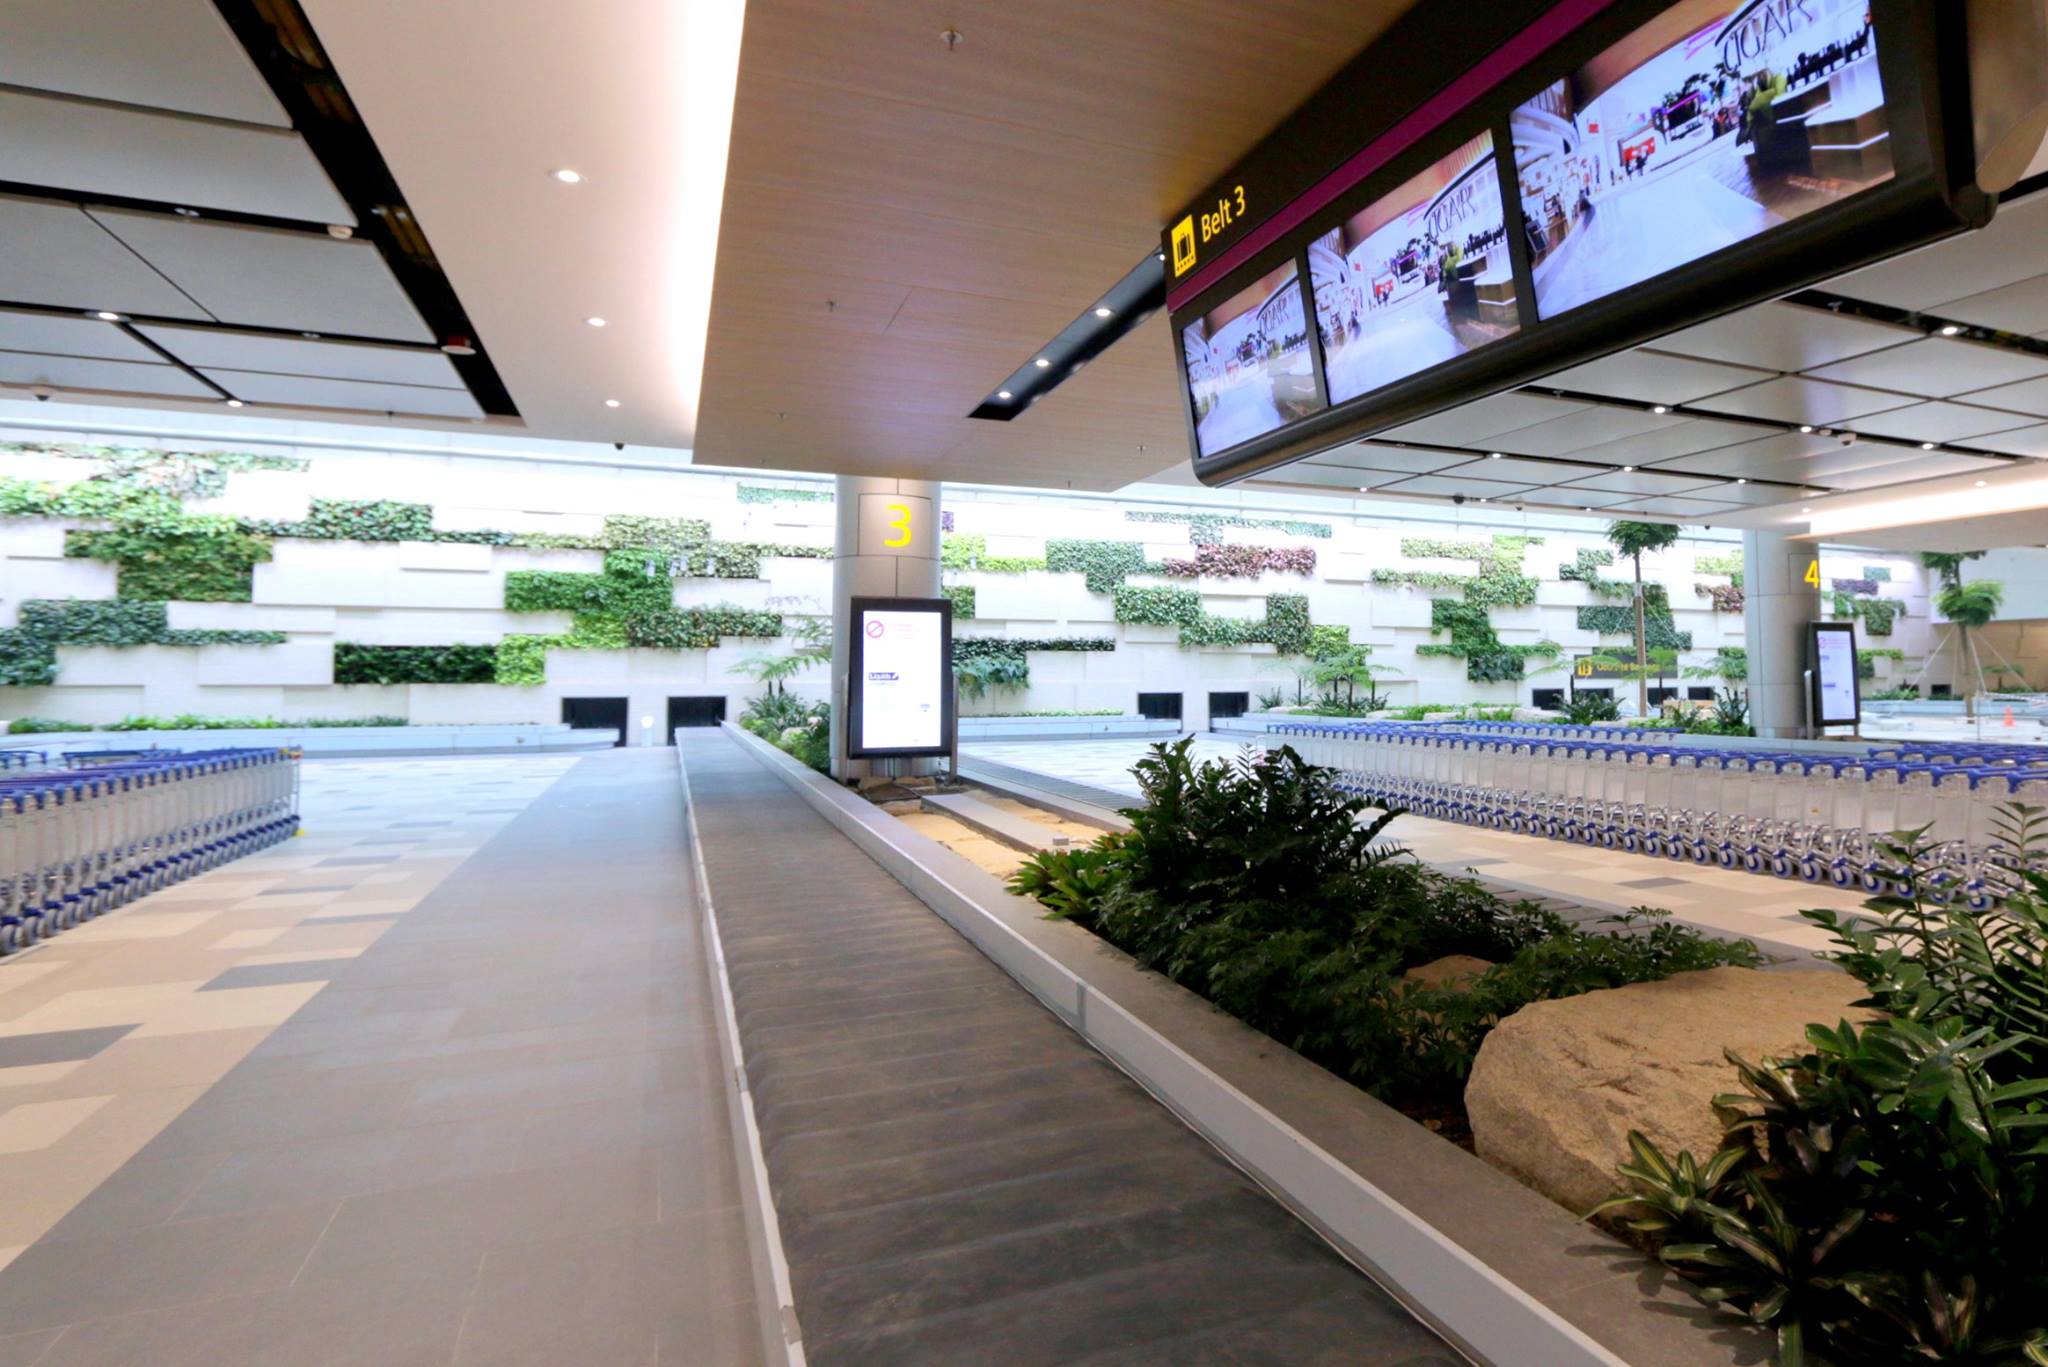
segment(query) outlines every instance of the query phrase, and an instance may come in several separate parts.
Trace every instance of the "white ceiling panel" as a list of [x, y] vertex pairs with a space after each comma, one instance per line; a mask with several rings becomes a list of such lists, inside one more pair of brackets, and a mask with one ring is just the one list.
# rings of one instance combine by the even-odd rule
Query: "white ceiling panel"
[[1264, 475], [1244, 481], [1240, 487], [1247, 489], [1277, 490], [1284, 492], [1303, 487], [1333, 490], [1355, 494], [1362, 487], [1369, 487], [1370, 479], [1361, 479], [1358, 471], [1318, 467], [1303, 461], [1280, 467]]
[[2017, 203], [2000, 205], [1990, 225], [1975, 233], [1963, 234], [1840, 277], [1821, 287], [1830, 292], [1909, 309], [1939, 311], [1938, 306], [2048, 272], [2048, 195], [2033, 195]]
[[214, 398], [213, 392], [180, 368], [166, 364], [149, 364], [103, 359], [32, 355], [0, 351], [0, 384], [27, 386], [46, 385], [54, 388], [96, 390], [162, 396]]
[[1915, 401], [1906, 396], [1795, 377], [1786, 377], [1700, 401], [1700, 408], [1789, 423], [1830, 424], [1902, 406]]
[[207, 209], [220, 209], [317, 223], [355, 225], [356, 219], [297, 132], [233, 124], [0, 88], [0, 180]]
[[56, 355], [160, 363], [163, 358], [113, 324], [82, 316], [0, 310], [0, 349], [21, 352], [48, 353]]
[[1612, 506], [1607, 511], [1611, 512], [1632, 513], [1694, 521], [1700, 521], [1742, 510], [1740, 505], [1726, 502], [1674, 497], [1644, 499]]
[[0, 44], [0, 85], [10, 85], [278, 127], [289, 127], [288, 117], [210, 0], [11, 0], [4, 6], [6, 41]]
[[1722, 483], [1712, 490], [1712, 500], [1749, 507], [1761, 507], [1780, 504], [1801, 496], [1799, 488], [1777, 483], [1753, 483], [1744, 484]]
[[2003, 409], [2038, 417], [2048, 418], [2048, 377], [2009, 385], [1969, 392], [1958, 397], [1971, 404]]
[[1380, 434], [1385, 439], [1418, 441], [1455, 446], [1475, 446], [1498, 434], [1583, 410], [1587, 405], [1533, 395], [1511, 392], [1478, 400]]
[[1989, 291], [1942, 304], [1938, 311], [1940, 316], [1957, 321], [2027, 335], [2037, 335], [2048, 331], [2048, 273]]
[[97, 207], [91, 215], [223, 322], [408, 341], [433, 341], [433, 335], [372, 244], [362, 239], [342, 240], [320, 234], [267, 229]]
[[1896, 448], [1865, 442], [1843, 445], [1835, 438], [1788, 433], [1659, 462], [1656, 468], [1735, 477], [1778, 479], [1793, 481], [1812, 479], [1815, 474], [1882, 465], [1903, 455]]
[[1925, 397], [1946, 398], [1966, 391], [2048, 375], [2048, 359], [1999, 347], [1943, 338], [1926, 338], [1910, 344], [1845, 360], [1810, 372], [1813, 378], [1867, 386]]
[[428, 387], [459, 389], [466, 387], [450, 359], [437, 349], [405, 348], [221, 330], [146, 325], [138, 329], [188, 365]]
[[1432, 473], [1468, 463], [1472, 457], [1457, 454], [1390, 447], [1364, 442], [1318, 454], [1312, 459], [1314, 464], [1336, 469], [1370, 470], [1385, 473], [1416, 474]]
[[218, 369], [201, 372], [231, 394], [248, 402], [299, 407], [318, 407], [460, 418], [484, 416], [481, 409], [467, 390], [453, 390]]
[[1695, 474], [1644, 470], [1624, 471], [1616, 470], [1573, 482], [1565, 487], [1565, 491], [1587, 490], [1622, 494], [1645, 495], [1660, 495], [1684, 493], [1689, 491], [1718, 488], [1720, 482]]
[[1856, 420], [1853, 425], [1859, 433], [1902, 438], [1913, 441], [1964, 441], [2030, 424], [2028, 415], [1957, 403], [1932, 401]]
[[1585, 448], [1618, 441], [1645, 432], [1678, 425], [1686, 420], [1676, 415], [1656, 415], [1643, 410], [1594, 406], [1550, 421], [1492, 437], [1491, 442], [1501, 450], [1514, 454], [1570, 456]]
[[1374, 487], [1376, 492], [1445, 497], [1463, 496], [1468, 499], [1510, 499], [1532, 491], [1527, 484], [1507, 481], [1453, 478], [1446, 476], [1420, 476]]
[[1667, 336], [1648, 345], [1655, 350], [1789, 372], [1795, 372], [1909, 341], [1922, 335], [1917, 331], [1788, 304], [1772, 303], [1745, 309]]
[[1852, 491], [1883, 487], [1962, 474], [1985, 474], [2010, 468], [2011, 461], [1938, 452], [1928, 453], [1907, 452], [1904, 459], [1883, 465], [1843, 472], [1829, 477], [1825, 482], [1831, 488]]
[[204, 320], [208, 315], [72, 204], [0, 195], [0, 297], [15, 302]]
[[1981, 439], [1973, 444], [1988, 450], [2040, 458], [2048, 458], [2048, 423], [2036, 426], [2022, 428]]
[[1563, 371], [1536, 382], [1539, 386], [1649, 403], [1681, 404], [1771, 378], [1771, 373], [1748, 367], [1632, 349]]
[[1470, 467], [1467, 473], [1491, 478], [1542, 484], [1558, 483], [1600, 473], [1608, 467], [1602, 465], [1529, 459], [1503, 456], [1500, 460], [1486, 459]]
[[1630, 464], [1642, 465], [1681, 455], [1754, 440], [1763, 429], [1755, 425], [1699, 419], [1688, 419], [1678, 424], [1633, 435], [1613, 443], [1584, 448], [1574, 453], [1576, 457], [1607, 466]]

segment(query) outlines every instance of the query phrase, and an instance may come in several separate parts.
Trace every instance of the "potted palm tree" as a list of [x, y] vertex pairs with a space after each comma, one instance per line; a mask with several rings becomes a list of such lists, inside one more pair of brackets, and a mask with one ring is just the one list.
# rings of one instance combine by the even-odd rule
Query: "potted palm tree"
[[1979, 580], [1966, 583], [1958, 582], [1944, 586], [1937, 595], [1936, 606], [1958, 631], [1958, 657], [1969, 662], [1975, 675], [1974, 686], [1965, 693], [1965, 715], [1974, 719], [1977, 693], [1984, 691], [1984, 672], [1969, 637], [1970, 630], [1983, 628], [1994, 618], [2002, 603], [2002, 585], [1997, 581]]
[[1631, 558], [1634, 573], [1635, 661], [1643, 667], [1638, 674], [1638, 716], [1648, 716], [1647, 693], [1648, 661], [1642, 559], [1644, 553], [1668, 548], [1680, 538], [1680, 528], [1673, 524], [1621, 520], [1611, 523], [1606, 533], [1608, 541], [1619, 551]]

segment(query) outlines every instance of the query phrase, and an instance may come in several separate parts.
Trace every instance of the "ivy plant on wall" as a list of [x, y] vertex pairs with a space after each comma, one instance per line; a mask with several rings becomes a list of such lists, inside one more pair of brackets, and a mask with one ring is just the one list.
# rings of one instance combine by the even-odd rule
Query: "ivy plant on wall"
[[1165, 559], [1158, 567], [1159, 572], [1169, 577], [1186, 578], [1201, 576], [1226, 577], [1253, 577], [1269, 571], [1313, 575], [1316, 565], [1316, 553], [1311, 547], [1275, 548], [1240, 545], [1206, 545], [1199, 548], [1193, 559]]
[[1127, 510], [1124, 515], [1127, 521], [1144, 523], [1185, 524], [1189, 527], [1189, 541], [1196, 546], [1217, 545], [1224, 543], [1223, 527], [1272, 529], [1323, 539], [1332, 537], [1331, 523], [1280, 519], [1259, 519], [1228, 515], [1196, 514], [1146, 510]]
[[1203, 615], [1202, 597], [1197, 590], [1166, 587], [1144, 588], [1127, 586], [1116, 589], [1113, 595], [1113, 619], [1120, 623], [1133, 625], [1188, 626], [1200, 621]]
[[1369, 574], [1369, 582], [1382, 586], [1406, 586], [1432, 591], [1463, 592], [1477, 576], [1435, 571], [1411, 571], [1376, 566]]
[[1145, 561], [1143, 544], [1135, 542], [1100, 541], [1071, 539], [1049, 539], [1046, 543], [1045, 568], [1055, 572], [1082, 572], [1087, 589], [1108, 595], [1122, 585], [1128, 575], [1156, 571]]
[[[1692, 634], [1677, 629], [1664, 585], [1647, 582], [1644, 587], [1645, 638], [1646, 647], [1653, 651], [1683, 651], [1692, 649]], [[1625, 605], [1600, 605], [1582, 606], [1577, 611], [1577, 624], [1580, 629], [1602, 635], [1625, 635], [1632, 638], [1636, 629], [1633, 602]]]
[[1727, 575], [1740, 575], [1744, 568], [1742, 552], [1734, 552], [1697, 555], [1694, 560], [1694, 572], [1698, 574]]
[[748, 485], [742, 484], [737, 489], [737, 500], [743, 504], [798, 503], [832, 503], [835, 498], [834, 490], [818, 488], [798, 488]]
[[985, 535], [978, 533], [956, 533], [943, 536], [941, 544], [941, 569], [972, 570], [994, 573], [1020, 573], [1048, 568], [1043, 557], [997, 557], [988, 555]]
[[57, 645], [130, 647], [144, 645], [190, 646], [283, 644], [286, 638], [283, 632], [188, 629], [170, 629], [166, 603], [118, 599], [110, 600], [28, 600], [21, 604], [17, 627], [0, 632], [0, 685], [43, 686], [54, 682], [57, 674]]
[[1451, 599], [1434, 599], [1432, 603], [1432, 633], [1447, 633], [1449, 641], [1416, 646], [1417, 656], [1461, 658], [1465, 661], [1468, 681], [1480, 683], [1517, 681], [1525, 677], [1528, 659], [1556, 659], [1563, 651], [1556, 642], [1542, 641], [1532, 645], [1509, 645], [1501, 641], [1492, 625], [1485, 606]]
[[1740, 615], [1744, 610], [1746, 601], [1744, 590], [1740, 584], [1727, 584], [1695, 583], [1695, 590], [1702, 597], [1709, 599], [1714, 611]]
[[270, 540], [243, 530], [230, 518], [183, 518], [176, 526], [149, 529], [123, 524], [111, 530], [68, 530], [65, 540], [66, 557], [113, 561], [118, 567], [116, 594], [118, 598], [149, 601], [250, 602], [253, 594], [253, 566], [272, 560]]
[[972, 620], [976, 614], [976, 588], [970, 585], [953, 585], [942, 588], [942, 593], [951, 602], [953, 619], [957, 621]]
[[665, 607], [627, 611], [623, 623], [625, 646], [669, 650], [704, 649], [716, 647], [722, 637], [774, 638], [784, 633], [781, 614], [746, 609], [729, 604], [683, 608]]
[[337, 642], [334, 647], [334, 683], [341, 684], [400, 685], [411, 684], [488, 684], [495, 680], [496, 646], [486, 645], [434, 645], [398, 646]]

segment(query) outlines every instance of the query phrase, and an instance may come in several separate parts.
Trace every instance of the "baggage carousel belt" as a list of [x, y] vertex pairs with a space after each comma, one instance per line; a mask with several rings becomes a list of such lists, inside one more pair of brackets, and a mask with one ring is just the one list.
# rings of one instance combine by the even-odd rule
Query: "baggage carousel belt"
[[724, 734], [684, 732], [684, 756], [806, 1355], [814, 1364], [1287, 1363], [1450, 1365], [1463, 1360], [1054, 1016]]

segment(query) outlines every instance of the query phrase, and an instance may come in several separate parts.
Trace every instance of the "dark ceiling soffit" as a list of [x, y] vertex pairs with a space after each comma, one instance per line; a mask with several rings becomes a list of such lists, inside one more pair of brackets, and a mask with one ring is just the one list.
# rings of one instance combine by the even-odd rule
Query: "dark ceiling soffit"
[[[1006, 422], [1021, 416], [1029, 407], [1152, 316], [1165, 302], [1164, 265], [1159, 252], [1150, 250], [1134, 267], [999, 384], [967, 417]], [[1107, 318], [1096, 315], [1098, 307], [1111, 310]], [[1049, 362], [1044, 368], [1035, 364], [1040, 357]], [[1008, 400], [999, 396], [1007, 390]]]
[[496, 416], [518, 416], [516, 405], [485, 352], [473, 326], [297, 0], [213, 0], [216, 8], [239, 40], [342, 197], [355, 209], [360, 224], [356, 233], [373, 243], [438, 340], [465, 339], [477, 349], [475, 355], [449, 357], [484, 412]]

